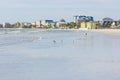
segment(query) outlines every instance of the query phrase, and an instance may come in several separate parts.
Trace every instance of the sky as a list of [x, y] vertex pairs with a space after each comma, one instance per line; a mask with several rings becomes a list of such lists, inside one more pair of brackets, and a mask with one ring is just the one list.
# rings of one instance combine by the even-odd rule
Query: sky
[[120, 4], [119, 6], [120, 0], [1, 0], [0, 3], [0, 23], [7, 22], [13, 23], [18, 21], [21, 22], [32, 22], [40, 20], [51, 19], [55, 21], [58, 21], [63, 18], [64, 19], [68, 22], [74, 21], [73, 20], [73, 16], [76, 15], [80, 15], [93, 16], [94, 18], [94, 20], [100, 20], [105, 17], [109, 17], [115, 20], [119, 20], [120, 18]]

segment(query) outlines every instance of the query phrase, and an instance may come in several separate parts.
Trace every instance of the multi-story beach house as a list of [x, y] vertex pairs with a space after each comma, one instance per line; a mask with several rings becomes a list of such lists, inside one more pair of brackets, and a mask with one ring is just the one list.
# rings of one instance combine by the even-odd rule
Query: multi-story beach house
[[65, 20], [63, 19], [62, 18], [59, 22], [58, 21], [56, 25], [58, 28], [65, 29], [66, 29], [67, 26], [65, 25], [67, 24]]

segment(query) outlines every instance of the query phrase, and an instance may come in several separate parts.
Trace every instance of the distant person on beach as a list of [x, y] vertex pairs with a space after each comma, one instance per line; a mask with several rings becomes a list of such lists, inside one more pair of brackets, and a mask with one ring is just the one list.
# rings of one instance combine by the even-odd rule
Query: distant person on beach
[[74, 45], [74, 41], [73, 39], [73, 43]]
[[56, 42], [54, 39], [53, 41], [54, 45]]

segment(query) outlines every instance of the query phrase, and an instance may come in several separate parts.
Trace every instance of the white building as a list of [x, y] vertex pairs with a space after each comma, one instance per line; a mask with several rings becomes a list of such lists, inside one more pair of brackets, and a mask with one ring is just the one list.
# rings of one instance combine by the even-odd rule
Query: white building
[[46, 28], [49, 27], [53, 28], [55, 23], [53, 20], [41, 20], [41, 24], [40, 24], [42, 28]]
[[41, 26], [41, 21], [36, 21], [35, 24], [36, 28], [40, 28]]
[[37, 28], [50, 28], [48, 27], [54, 28], [55, 24], [56, 23], [52, 20], [38, 20], [40, 21], [36, 21], [32, 23], [32, 27], [33, 26]]

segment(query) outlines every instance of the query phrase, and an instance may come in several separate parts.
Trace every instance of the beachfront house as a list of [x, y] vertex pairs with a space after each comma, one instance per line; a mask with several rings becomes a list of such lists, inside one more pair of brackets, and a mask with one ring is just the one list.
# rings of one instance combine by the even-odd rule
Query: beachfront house
[[40, 21], [36, 21], [32, 23], [32, 26], [36, 28], [54, 28], [55, 22], [52, 20], [38, 20]]
[[74, 16], [74, 23], [76, 23], [77, 28], [87, 28], [92, 29], [94, 24], [94, 18], [91, 16], [79, 15], [81, 16]]
[[98, 23], [96, 22], [81, 22], [80, 24], [80, 28], [93, 29], [97, 29], [98, 27]]
[[111, 26], [114, 21], [112, 18], [106, 17], [102, 19], [101, 23], [101, 27], [104, 28], [110, 28]]
[[60, 21], [56, 23], [56, 26], [61, 29], [66, 29], [67, 28], [66, 24], [67, 24], [65, 20], [63, 19], [60, 20]]
[[40, 26], [43, 28], [53, 28], [55, 23], [54, 22], [53, 20], [41, 20], [41, 22]]

